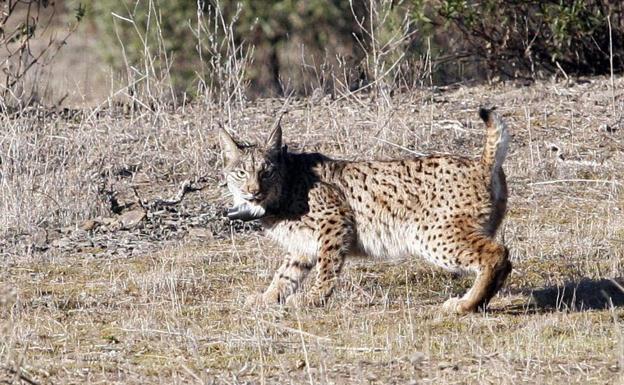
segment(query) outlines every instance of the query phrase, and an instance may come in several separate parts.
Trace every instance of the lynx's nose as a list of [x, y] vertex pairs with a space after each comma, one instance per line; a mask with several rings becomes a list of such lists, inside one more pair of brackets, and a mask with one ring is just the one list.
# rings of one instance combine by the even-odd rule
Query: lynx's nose
[[251, 201], [260, 201], [264, 198], [264, 194], [258, 191], [255, 191], [257, 192], [251, 194]]
[[242, 198], [250, 202], [259, 201], [263, 199], [264, 198], [264, 194], [257, 189], [244, 189], [242, 193]]
[[253, 199], [250, 200], [256, 200], [261, 194], [260, 188], [260, 184], [256, 181], [248, 181], [246, 185], [244, 190], [248, 196], [249, 196]]

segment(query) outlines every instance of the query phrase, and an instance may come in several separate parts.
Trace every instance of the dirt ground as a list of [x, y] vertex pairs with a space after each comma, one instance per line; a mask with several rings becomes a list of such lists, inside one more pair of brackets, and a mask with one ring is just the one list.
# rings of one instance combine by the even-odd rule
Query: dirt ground
[[[256, 223], [231, 223], [220, 216], [229, 199], [220, 185], [220, 159], [214, 128], [222, 122], [247, 141], [263, 141], [283, 100], [265, 100], [227, 111], [199, 104], [173, 113], [163, 111], [128, 113], [103, 108], [80, 111], [70, 116], [36, 113], [18, 118], [3, 117], [0, 138], [0, 306], [0, 383], [17, 384], [180, 384], [482, 384], [596, 384], [621, 383], [624, 376], [624, 119], [624, 78], [617, 77], [612, 88], [610, 79], [594, 78], [567, 81], [432, 88], [378, 99], [371, 95], [293, 100], [283, 121], [284, 139], [292, 151], [321, 151], [331, 156], [351, 159], [410, 157], [416, 152], [449, 152], [472, 156], [479, 153], [483, 140], [483, 127], [476, 112], [480, 105], [496, 105], [509, 126], [513, 139], [505, 166], [510, 192], [509, 212], [498, 235], [510, 249], [514, 268], [505, 288], [493, 301], [489, 313], [457, 316], [440, 312], [442, 301], [467, 289], [473, 277], [455, 277], [414, 258], [397, 261], [349, 261], [337, 290], [327, 307], [301, 310], [278, 308], [257, 312], [242, 307], [246, 295], [266, 287], [284, 252], [264, 237]], [[181, 201], [174, 199], [179, 191], [187, 192]]]

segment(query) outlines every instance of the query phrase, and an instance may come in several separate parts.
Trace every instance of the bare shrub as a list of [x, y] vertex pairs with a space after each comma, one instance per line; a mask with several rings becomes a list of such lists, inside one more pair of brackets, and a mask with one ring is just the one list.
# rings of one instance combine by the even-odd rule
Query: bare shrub
[[220, 1], [213, 3], [203, 2], [179, 4], [155, 0], [135, 0], [119, 2], [102, 2], [94, 5], [95, 19], [106, 36], [114, 36], [114, 44], [105, 45], [107, 60], [122, 74], [108, 104], [120, 101], [130, 107], [133, 112], [141, 110], [153, 111], [166, 109], [170, 111], [183, 107], [198, 96], [202, 97], [205, 103], [219, 105], [230, 110], [232, 106], [242, 107], [245, 97], [245, 89], [247, 85], [246, 70], [251, 59], [252, 47], [238, 40], [234, 32], [239, 21], [239, 12], [229, 15], [224, 15]]
[[44, 81], [42, 74], [44, 70], [54, 59], [84, 16], [85, 10], [80, 4], [74, 11], [74, 21], [68, 25], [62, 36], [58, 38], [48, 32], [52, 25], [58, 24], [60, 17], [54, 4], [44, 0], [10, 0], [2, 2], [0, 16], [0, 64], [3, 74], [0, 84], [0, 107], [4, 111], [11, 111], [20, 110], [24, 107], [39, 103]]
[[[457, 0], [444, 0], [433, 6], [433, 12], [437, 24], [447, 24], [445, 41], [456, 43], [448, 52], [470, 67], [469, 75], [474, 75], [480, 70], [487, 69], [490, 77], [501, 75], [507, 77], [537, 77], [561, 71], [568, 74], [585, 75], [609, 73], [612, 63], [616, 71], [624, 70], [624, 58], [621, 53], [624, 46], [624, 4], [605, 0], [579, 1], [575, 0], [555, 1], [507, 1], [489, 0], [477, 2]], [[610, 38], [616, 53], [610, 63]], [[613, 34], [610, 33], [610, 22], [614, 25]]]
[[235, 31], [240, 26], [239, 21], [241, 6], [239, 5], [236, 12], [230, 17], [224, 15], [220, 2], [216, 1], [214, 6], [208, 5], [203, 12], [198, 9], [196, 25], [192, 27], [197, 41], [197, 52], [201, 65], [200, 69], [195, 73], [199, 80], [197, 84], [197, 94], [203, 96], [205, 103], [215, 104], [226, 111], [230, 120], [232, 115], [232, 107], [243, 108], [245, 104], [247, 87], [249, 85], [248, 68], [252, 64], [253, 46], [239, 41]]

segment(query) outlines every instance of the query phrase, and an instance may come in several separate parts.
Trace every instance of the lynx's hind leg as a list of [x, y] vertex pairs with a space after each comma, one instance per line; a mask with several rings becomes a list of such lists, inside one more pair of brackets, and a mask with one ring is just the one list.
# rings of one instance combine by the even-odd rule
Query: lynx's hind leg
[[460, 251], [460, 255], [458, 261], [461, 267], [476, 270], [477, 274], [474, 284], [468, 292], [461, 298], [452, 298], [446, 301], [443, 306], [445, 310], [460, 314], [477, 311], [485, 309], [492, 298], [501, 288], [512, 269], [512, 265], [508, 258], [509, 254], [508, 249], [485, 236], [474, 234], [469, 240], [464, 243], [464, 247]]

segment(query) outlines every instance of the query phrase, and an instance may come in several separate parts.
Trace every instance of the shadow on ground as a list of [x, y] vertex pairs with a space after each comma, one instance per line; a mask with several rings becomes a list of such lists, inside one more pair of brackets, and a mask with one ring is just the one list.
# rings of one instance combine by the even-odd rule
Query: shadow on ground
[[521, 292], [529, 298], [525, 304], [513, 305], [500, 310], [505, 313], [541, 313], [557, 311], [566, 311], [575, 312], [591, 310], [602, 310], [614, 307], [624, 307], [624, 277], [608, 279], [582, 279], [579, 281], [566, 283], [565, 285], [553, 286], [532, 290], [524, 290]]

